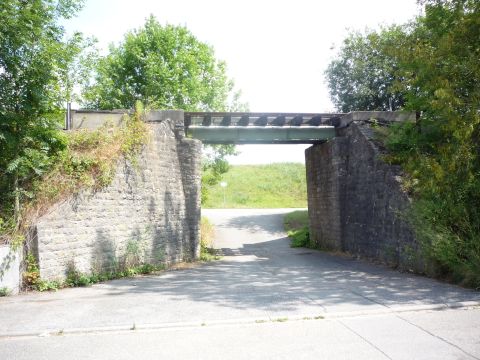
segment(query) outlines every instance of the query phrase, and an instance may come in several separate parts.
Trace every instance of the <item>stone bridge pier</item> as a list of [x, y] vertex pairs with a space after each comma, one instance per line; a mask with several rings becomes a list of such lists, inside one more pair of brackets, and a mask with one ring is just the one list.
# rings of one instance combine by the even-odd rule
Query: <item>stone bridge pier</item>
[[402, 191], [401, 182], [402, 171], [400, 167], [383, 162], [381, 146], [375, 139], [375, 128], [397, 121], [415, 121], [415, 113], [369, 112], [354, 112], [343, 116], [339, 125], [336, 129], [336, 136], [328, 141], [314, 145], [305, 151], [310, 232], [310, 239], [314, 245], [325, 250], [340, 251], [368, 258], [406, 270], [422, 272], [423, 266], [419, 246], [407, 221], [405, 211], [409, 204], [408, 196]]

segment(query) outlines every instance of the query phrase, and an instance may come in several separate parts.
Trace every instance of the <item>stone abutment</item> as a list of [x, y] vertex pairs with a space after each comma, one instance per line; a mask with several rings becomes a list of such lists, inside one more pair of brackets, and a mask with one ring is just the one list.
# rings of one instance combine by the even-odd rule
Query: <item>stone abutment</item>
[[421, 272], [423, 268], [420, 248], [406, 219], [406, 211], [409, 205], [409, 199], [401, 186], [401, 170], [399, 166], [393, 166], [382, 161], [381, 152], [374, 139], [374, 124], [411, 119], [413, 114], [370, 112], [358, 112], [345, 115], [342, 119], [342, 123], [336, 130], [336, 137], [324, 143], [312, 146], [306, 150], [307, 189], [311, 240], [317, 247], [328, 250], [347, 252], [354, 255], [379, 261], [402, 269]]
[[[149, 113], [146, 119], [150, 137], [134, 165], [124, 158], [118, 163], [112, 184], [99, 191], [83, 191], [54, 207], [36, 222], [31, 245], [38, 259], [41, 278], [48, 280], [64, 280], [69, 265], [84, 273], [108, 271], [128, 261], [159, 264], [169, 264], [198, 259], [200, 247], [200, 233], [201, 141], [186, 138], [183, 131], [183, 111], [155, 111]], [[98, 128], [106, 121], [120, 121], [121, 114], [112, 113], [100, 115], [93, 113], [86, 113], [91, 119], [78, 116], [73, 119], [74, 129], [89, 128]]]

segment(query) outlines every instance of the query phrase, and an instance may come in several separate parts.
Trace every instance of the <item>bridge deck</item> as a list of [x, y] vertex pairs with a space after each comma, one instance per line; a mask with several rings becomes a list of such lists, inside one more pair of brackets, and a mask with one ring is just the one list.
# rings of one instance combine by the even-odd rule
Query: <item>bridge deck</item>
[[184, 116], [185, 122], [185, 128], [188, 135], [205, 143], [218, 144], [236, 144], [263, 143], [267, 144], [278, 143], [316, 143], [325, 141], [335, 136], [335, 127], [339, 124], [342, 114], [334, 113], [266, 113], [224, 112], [185, 112]]

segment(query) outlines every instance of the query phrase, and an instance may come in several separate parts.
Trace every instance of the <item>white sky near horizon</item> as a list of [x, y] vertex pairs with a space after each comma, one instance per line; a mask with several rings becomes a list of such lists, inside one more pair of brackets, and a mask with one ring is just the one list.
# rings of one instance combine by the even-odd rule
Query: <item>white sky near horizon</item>
[[[135, 0], [87, 0], [83, 9], [76, 17], [64, 22], [67, 32], [78, 31], [98, 39], [98, 47], [105, 52], [110, 43], [118, 44], [128, 30], [141, 27], [151, 13], [162, 23], [186, 26], [199, 40], [213, 46], [217, 58], [226, 61], [228, 74], [235, 82], [236, 88], [242, 90], [242, 100], [248, 103], [251, 112], [333, 112], [334, 108], [329, 98], [327, 85], [324, 76], [324, 71], [337, 52], [343, 40], [349, 32], [355, 30], [376, 29], [383, 25], [400, 24], [412, 19], [421, 12], [415, 0], [336, 0], [332, 1], [312, 0], [278, 0], [274, 1], [250, 0], [235, 1], [219, 0]], [[308, 145], [243, 145], [237, 147], [241, 154], [230, 159], [231, 164], [254, 164], [276, 162], [304, 162], [304, 150]]]

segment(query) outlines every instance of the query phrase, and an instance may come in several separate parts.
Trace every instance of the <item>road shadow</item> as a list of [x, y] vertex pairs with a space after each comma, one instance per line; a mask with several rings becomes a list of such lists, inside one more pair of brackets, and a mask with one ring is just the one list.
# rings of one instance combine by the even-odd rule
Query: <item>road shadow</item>
[[238, 216], [230, 219], [224, 224], [215, 225], [216, 227], [237, 229], [238, 230], [245, 230], [251, 233], [255, 233], [260, 231], [270, 234], [277, 234], [283, 231], [278, 230], [283, 228], [283, 214], [277, 214], [261, 214]]
[[[332, 255], [309, 249], [288, 249], [288, 239], [280, 238], [275, 240], [254, 244], [245, 244], [242, 248], [237, 249], [222, 261], [207, 264], [191, 269], [169, 272], [159, 276], [150, 276], [133, 280], [119, 280], [110, 284], [109, 295], [134, 294], [152, 294], [180, 301], [187, 299], [196, 302], [213, 303], [227, 308], [284, 311], [298, 310], [308, 304], [324, 310], [340, 305], [377, 306], [441, 304], [472, 300], [480, 300], [480, 293], [419, 276], [398, 272], [381, 266], [377, 266], [354, 259]], [[135, 281], [135, 287], [128, 286], [131, 281]]]

